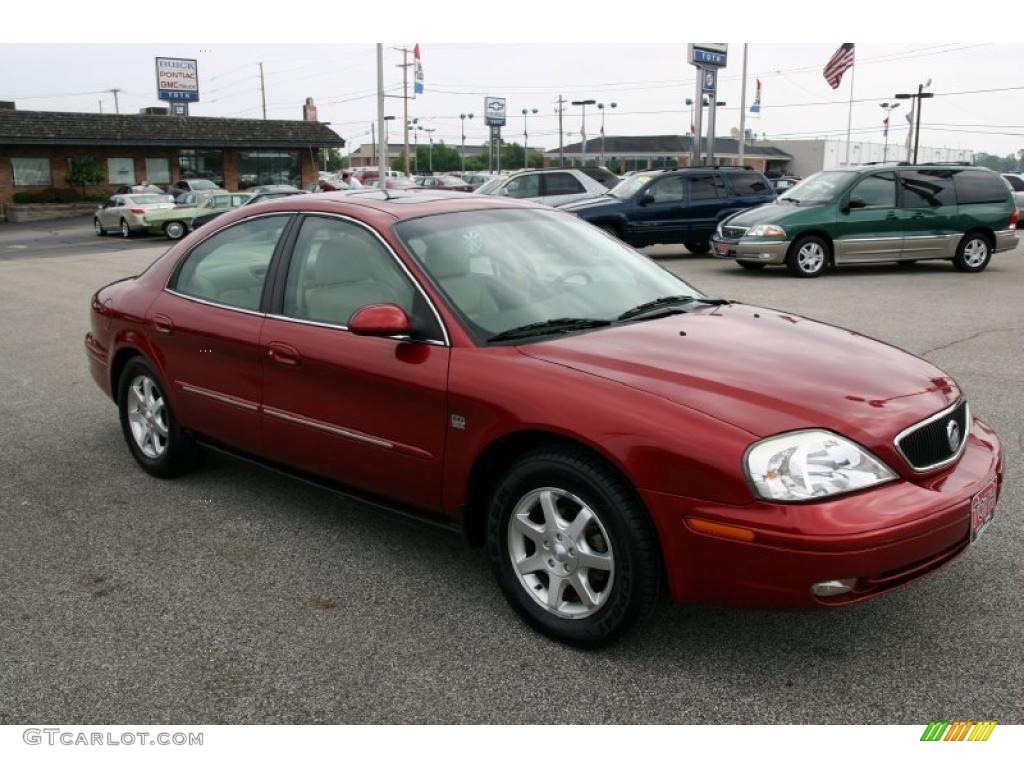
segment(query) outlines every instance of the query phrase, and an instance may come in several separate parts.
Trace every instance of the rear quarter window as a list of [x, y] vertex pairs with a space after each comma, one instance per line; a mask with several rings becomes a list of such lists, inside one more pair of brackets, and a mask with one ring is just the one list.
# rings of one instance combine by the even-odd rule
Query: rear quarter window
[[957, 204], [957, 199], [953, 179], [953, 172], [949, 170], [925, 170], [902, 171], [898, 174], [903, 197], [903, 208], [930, 208]]
[[1006, 183], [997, 174], [980, 171], [963, 171], [954, 175], [954, 182], [959, 205], [1009, 202], [1010, 192]]
[[731, 185], [736, 196], [752, 196], [767, 195], [772, 193], [770, 185], [760, 174], [752, 173], [730, 173], [732, 174], [725, 174]]
[[1009, 175], [1004, 175], [1003, 177], [1010, 185], [1013, 190], [1017, 192], [1024, 191], [1024, 181], [1020, 177]]

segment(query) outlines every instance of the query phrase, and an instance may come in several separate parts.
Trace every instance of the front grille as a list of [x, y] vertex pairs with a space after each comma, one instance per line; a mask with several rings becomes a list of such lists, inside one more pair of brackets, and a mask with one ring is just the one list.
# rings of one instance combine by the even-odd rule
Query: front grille
[[[960, 453], [966, 441], [969, 430], [969, 410], [966, 401], [962, 401], [951, 409], [947, 409], [906, 430], [897, 437], [895, 443], [898, 450], [915, 470], [923, 471], [939, 467], [954, 460]], [[950, 422], [955, 423], [958, 437], [954, 445], [950, 444]]]
[[740, 227], [724, 226], [722, 229], [722, 234], [725, 239], [741, 239], [746, 232], [748, 228]]

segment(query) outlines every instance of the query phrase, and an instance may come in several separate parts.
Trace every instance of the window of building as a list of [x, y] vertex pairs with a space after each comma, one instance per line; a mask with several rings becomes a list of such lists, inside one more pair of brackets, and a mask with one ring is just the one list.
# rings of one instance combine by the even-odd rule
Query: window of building
[[[65, 157], [65, 164], [66, 172], [70, 173], [73, 169], [76, 163], [80, 162], [84, 159], [80, 157]], [[96, 186], [98, 182], [91, 182], [84, 185], [88, 187]]]
[[223, 161], [223, 150], [195, 149], [182, 149], [179, 154], [179, 162], [181, 178], [186, 179], [207, 179], [220, 186], [224, 184]]
[[906, 208], [924, 208], [937, 207], [956, 204], [956, 196], [951, 171], [945, 170], [921, 170], [917, 171], [900, 171], [899, 178], [903, 194], [902, 205]]
[[1010, 191], [1004, 181], [994, 173], [982, 171], [961, 171], [953, 177], [959, 205], [969, 204], [998, 203], [1009, 201]]
[[146, 166], [146, 178], [151, 183], [171, 183], [170, 161], [166, 158], [146, 158], [145, 162]]
[[14, 186], [52, 186], [52, 180], [50, 162], [49, 158], [12, 158], [11, 162], [13, 182]]
[[132, 158], [108, 158], [107, 163], [107, 170], [108, 182], [113, 185], [130, 185], [135, 184], [136, 180], [135, 176], [134, 161]]
[[896, 194], [895, 185], [895, 176], [892, 172], [868, 175], [858, 182], [851, 193], [850, 201], [858, 200], [861, 204], [857, 207], [866, 208], [890, 208], [895, 207]]
[[282, 184], [301, 187], [301, 169], [298, 151], [241, 151], [239, 155], [237, 166], [239, 189], [246, 189], [254, 186], [276, 184]]

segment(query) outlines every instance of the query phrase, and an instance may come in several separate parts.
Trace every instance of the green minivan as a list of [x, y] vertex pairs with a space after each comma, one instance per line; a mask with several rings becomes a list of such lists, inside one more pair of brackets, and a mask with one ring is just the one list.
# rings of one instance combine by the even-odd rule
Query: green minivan
[[984, 168], [956, 165], [915, 165], [899, 164], [827, 170], [812, 175], [779, 197], [776, 202], [738, 213], [721, 222], [712, 240], [714, 256], [735, 259], [744, 269], [759, 270], [768, 265], [785, 265], [793, 276], [816, 277], [831, 266], [850, 263], [893, 262], [908, 264], [927, 259], [949, 259], [961, 272], [979, 272], [986, 268], [993, 253], [1013, 249], [1019, 241], [1016, 232], [1018, 213], [1010, 187], [1000, 175]]

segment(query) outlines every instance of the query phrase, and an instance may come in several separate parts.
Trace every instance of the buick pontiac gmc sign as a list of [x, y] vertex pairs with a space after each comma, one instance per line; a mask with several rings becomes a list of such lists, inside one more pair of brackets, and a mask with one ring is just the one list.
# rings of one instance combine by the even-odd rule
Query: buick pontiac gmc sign
[[178, 101], [195, 102], [199, 101], [198, 71], [197, 60], [189, 59], [155, 57], [156, 71], [159, 100], [173, 102]]

